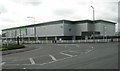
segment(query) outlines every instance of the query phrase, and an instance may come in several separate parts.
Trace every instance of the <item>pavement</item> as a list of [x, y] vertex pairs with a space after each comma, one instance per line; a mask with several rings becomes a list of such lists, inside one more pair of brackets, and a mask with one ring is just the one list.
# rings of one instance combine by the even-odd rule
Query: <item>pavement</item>
[[29, 44], [26, 46], [33, 48], [31, 47], [35, 48], [34, 50], [26, 51], [18, 53], [11, 54], [2, 56], [2, 62], [1, 64], [3, 69], [118, 69], [118, 43], [113, 43], [109, 42], [111, 43], [89, 43], [71, 44]]

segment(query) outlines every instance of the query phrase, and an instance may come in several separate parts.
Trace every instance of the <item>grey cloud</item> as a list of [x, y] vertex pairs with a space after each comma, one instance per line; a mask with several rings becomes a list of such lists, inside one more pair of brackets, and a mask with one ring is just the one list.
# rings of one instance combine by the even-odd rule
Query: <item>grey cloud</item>
[[117, 20], [118, 16], [117, 18], [118, 8], [117, 4], [119, 3], [116, 2], [104, 2], [102, 3], [96, 3], [96, 5], [94, 5], [95, 9], [95, 18], [98, 19], [103, 19], [112, 21], [117, 23]]
[[110, 10], [110, 11], [115, 13], [116, 11], [117, 13], [118, 7], [118, 2], [111, 2], [109, 3], [103, 6], [107, 7], [105, 8]]
[[2, 5], [0, 5], [0, 13], [6, 13], [7, 11], [6, 7]]
[[118, 7], [118, 30], [120, 33], [120, 2], [119, 0]]
[[118, 19], [118, 15], [117, 17], [116, 12], [111, 12], [110, 10], [106, 12], [100, 12], [99, 14], [95, 15], [97, 18], [98, 19], [103, 19], [110, 20], [117, 23]]
[[36, 6], [42, 3], [42, 1], [40, 0], [12, 0], [13, 2], [20, 3], [26, 5], [30, 4], [34, 6]]
[[69, 16], [75, 13], [74, 12], [74, 11], [70, 9], [58, 9], [60, 10], [56, 10], [55, 9], [54, 14], [58, 16], [63, 16], [64, 17]]
[[36, 6], [42, 3], [40, 2], [26, 2], [26, 4], [30, 4]]
[[7, 18], [3, 18], [2, 21], [7, 22], [12, 22], [10, 23], [16, 22], [14, 20]]
[[111, 2], [113, 3], [109, 3], [106, 7], [106, 11], [105, 9], [104, 14], [105, 17], [110, 19], [116, 22], [118, 21], [118, 9], [117, 2]]
[[87, 2], [77, 2], [77, 4], [83, 6], [83, 5], [87, 5], [89, 3]]

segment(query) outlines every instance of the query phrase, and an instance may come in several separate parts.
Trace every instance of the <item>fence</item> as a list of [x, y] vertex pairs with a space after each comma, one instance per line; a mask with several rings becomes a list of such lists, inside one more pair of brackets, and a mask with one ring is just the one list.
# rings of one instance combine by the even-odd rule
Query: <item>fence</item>
[[[57, 44], [66, 43], [95, 43], [93, 42], [97, 43], [101, 43], [112, 42], [118, 42], [118, 39], [112, 39], [114, 40], [108, 39], [103, 39], [105, 40], [99, 39], [95, 39], [97, 40], [60, 40], [62, 41], [56, 40], [57, 41], [49, 40], [44, 40], [30, 41], [20, 41], [20, 44], [34, 44], [32, 43], [41, 44], [48, 44], [59, 43]], [[17, 41], [11, 41], [13, 42], [9, 41], [6, 43], [11, 44], [17, 44]]]
[[[71, 40], [61, 40], [55, 39], [57, 40], [53, 39], [50, 40], [49, 38], [49, 40], [45, 39], [39, 40], [41, 39], [37, 39], [36, 41], [33, 39], [26, 40], [26, 39], [19, 40], [20, 44], [29, 44], [34, 43], [43, 44], [50, 43], [48, 44], [57, 43], [94, 43], [92, 42], [99, 43], [103, 42], [101, 43], [106, 42], [120, 42], [120, 37], [116, 36], [111, 36], [113, 37], [108, 37], [103, 39], [103, 37], [96, 37], [95, 39], [91, 38], [92, 39], [87, 39], [83, 38], [85, 39], [82, 38], [82, 39], [79, 37], [75, 38], [77, 39]], [[16, 40], [8, 39], [10, 40], [5, 41], [7, 40], [3, 40], [3, 44], [17, 44], [17, 40]]]

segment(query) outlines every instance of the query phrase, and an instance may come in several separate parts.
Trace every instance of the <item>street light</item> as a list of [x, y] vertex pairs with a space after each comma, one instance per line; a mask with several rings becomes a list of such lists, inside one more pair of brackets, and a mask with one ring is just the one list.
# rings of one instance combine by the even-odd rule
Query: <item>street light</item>
[[94, 7], [92, 5], [91, 7], [93, 10], [93, 22], [95, 19]]
[[[93, 10], [93, 23], [94, 25], [95, 16], [94, 11], [94, 7], [92, 5], [91, 7]], [[93, 32], [93, 39], [95, 43], [95, 32]]]
[[36, 41], [36, 32], [35, 21], [35, 17], [31, 17], [29, 16], [26, 18], [30, 18], [34, 19], [34, 31], [35, 43]]

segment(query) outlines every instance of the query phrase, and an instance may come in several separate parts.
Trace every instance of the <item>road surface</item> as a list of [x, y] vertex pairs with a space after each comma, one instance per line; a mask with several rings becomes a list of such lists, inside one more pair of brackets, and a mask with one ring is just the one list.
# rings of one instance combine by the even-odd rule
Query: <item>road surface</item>
[[3, 60], [1, 64], [3, 69], [118, 69], [118, 43], [81, 43], [79, 44], [28, 44], [27, 46], [33, 47], [37, 47], [37, 49], [32, 50], [24, 52], [16, 53], [3, 56]]

